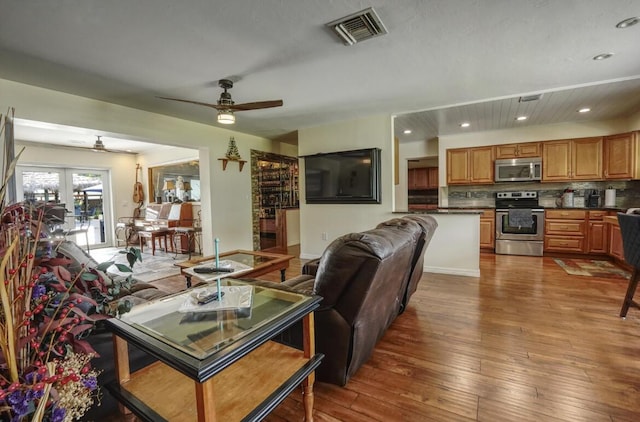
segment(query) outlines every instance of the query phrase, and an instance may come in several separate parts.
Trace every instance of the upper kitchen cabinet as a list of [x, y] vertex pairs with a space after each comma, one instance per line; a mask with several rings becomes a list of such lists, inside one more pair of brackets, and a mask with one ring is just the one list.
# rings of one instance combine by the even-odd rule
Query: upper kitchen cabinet
[[438, 167], [428, 167], [427, 170], [428, 189], [437, 189], [439, 186], [439, 172]]
[[438, 167], [424, 167], [422, 168], [413, 168], [408, 170], [408, 190], [415, 190], [438, 189]]
[[541, 156], [541, 142], [534, 142], [532, 143], [525, 143], [513, 144], [497, 145], [495, 148], [495, 159], [522, 158], [537, 157]]
[[638, 132], [631, 132], [627, 133], [619, 134], [603, 137], [603, 159], [604, 177], [611, 180], [618, 179], [635, 179], [640, 176], [640, 172], [638, 167], [640, 163], [637, 156], [638, 150]]
[[451, 185], [456, 184], [460, 185], [469, 184], [494, 184], [494, 146], [487, 146], [485, 147], [467, 148], [451, 149], [447, 150], [447, 184]]
[[408, 189], [411, 190], [428, 189], [428, 173], [427, 168], [413, 168], [408, 170]]
[[602, 137], [593, 137], [589, 138], [573, 139], [542, 142], [542, 149], [543, 174], [542, 181], [596, 180], [602, 179], [602, 149], [603, 141]]

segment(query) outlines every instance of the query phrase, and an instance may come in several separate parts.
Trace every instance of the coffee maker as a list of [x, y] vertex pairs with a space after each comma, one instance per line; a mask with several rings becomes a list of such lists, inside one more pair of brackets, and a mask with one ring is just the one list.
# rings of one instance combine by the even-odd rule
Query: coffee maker
[[600, 206], [600, 194], [598, 190], [592, 189], [594, 190], [587, 190], [586, 193], [586, 202], [585, 206], [589, 208], [596, 208]]

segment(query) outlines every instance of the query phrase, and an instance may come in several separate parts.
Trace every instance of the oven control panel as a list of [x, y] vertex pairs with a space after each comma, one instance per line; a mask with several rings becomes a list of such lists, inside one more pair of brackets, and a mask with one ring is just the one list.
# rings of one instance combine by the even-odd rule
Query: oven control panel
[[510, 192], [496, 192], [496, 198], [501, 199], [514, 199], [518, 198], [537, 199], [538, 197], [538, 191], [512, 191]]

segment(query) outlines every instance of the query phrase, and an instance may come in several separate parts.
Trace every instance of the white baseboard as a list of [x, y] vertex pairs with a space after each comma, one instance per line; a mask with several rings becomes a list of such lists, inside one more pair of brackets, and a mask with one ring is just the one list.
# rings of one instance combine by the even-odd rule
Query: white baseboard
[[309, 260], [313, 259], [320, 258], [320, 255], [309, 254], [305, 254], [301, 253], [299, 257], [301, 259]]
[[474, 277], [480, 277], [480, 270], [453, 268], [438, 267], [428, 266], [424, 266], [423, 269], [424, 272], [428, 272], [444, 274], [456, 275]]

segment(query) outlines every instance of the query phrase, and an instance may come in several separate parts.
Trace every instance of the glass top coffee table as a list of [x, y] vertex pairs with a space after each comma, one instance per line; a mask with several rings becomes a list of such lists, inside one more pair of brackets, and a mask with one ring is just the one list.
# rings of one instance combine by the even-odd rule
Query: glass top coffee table
[[[204, 289], [215, 288], [215, 284], [195, 288], [145, 304], [134, 307], [130, 313], [106, 321], [107, 328], [113, 332], [117, 380], [105, 386], [127, 409], [143, 420], [164, 421], [192, 420], [257, 421], [263, 418], [301, 383], [304, 391], [305, 420], [312, 421], [314, 370], [320, 365], [323, 355], [314, 353], [313, 310], [318, 307], [322, 297], [299, 294], [265, 282], [258, 284], [244, 280], [222, 279], [221, 286], [224, 295], [219, 303], [210, 302], [199, 306], [194, 296]], [[302, 351], [270, 340], [275, 336], [301, 319], [306, 341]], [[129, 370], [127, 343], [131, 343], [145, 352], [156, 357], [158, 361], [131, 374]]]
[[[219, 261], [233, 261], [238, 263], [245, 269], [229, 274], [221, 273], [220, 276], [235, 278], [239, 277], [246, 278], [256, 277], [274, 271], [280, 271], [281, 275], [281, 281], [284, 281], [286, 276], [286, 270], [294, 256], [290, 255], [271, 253], [259, 251], [235, 250], [219, 254]], [[198, 266], [215, 265], [215, 256], [204, 256], [174, 264], [180, 268], [181, 274], [185, 276], [187, 287], [191, 287], [191, 278], [195, 276], [205, 280], [212, 279], [214, 275], [208, 274], [203, 274], [201, 278], [193, 273], [192, 268]]]

